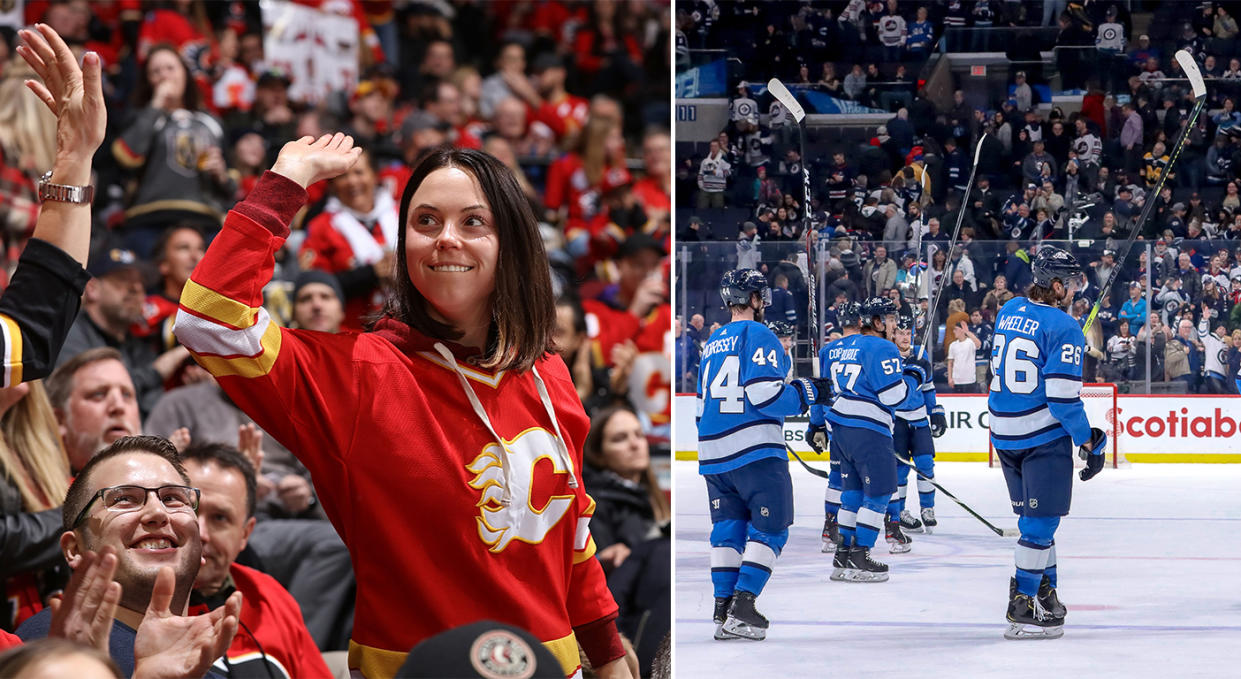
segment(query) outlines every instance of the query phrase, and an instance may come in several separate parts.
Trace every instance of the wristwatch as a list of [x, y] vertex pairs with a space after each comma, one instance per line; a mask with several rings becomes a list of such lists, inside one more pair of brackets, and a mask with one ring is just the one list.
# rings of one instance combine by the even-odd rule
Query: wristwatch
[[53, 172], [49, 170], [38, 179], [37, 186], [38, 196], [41, 202], [49, 200], [77, 204], [90, 204], [93, 198], [94, 190], [93, 185], [79, 186], [49, 183]]

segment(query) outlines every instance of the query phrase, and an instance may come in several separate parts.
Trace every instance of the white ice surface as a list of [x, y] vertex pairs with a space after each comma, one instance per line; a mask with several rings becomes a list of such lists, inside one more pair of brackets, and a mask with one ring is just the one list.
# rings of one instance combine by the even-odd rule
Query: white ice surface
[[[1072, 513], [1064, 518], [1056, 535], [1060, 596], [1069, 610], [1062, 639], [1010, 642], [1002, 637], [1015, 538], [999, 538], [944, 495], [936, 494], [938, 529], [930, 536], [914, 534], [913, 551], [890, 556], [882, 537], [872, 555], [891, 566], [889, 583], [830, 583], [830, 555], [820, 553], [824, 482], [792, 462], [796, 518], [788, 543], [758, 604], [771, 623], [767, 641], [712, 641], [712, 592], [709, 575], [709, 522], [705, 486], [693, 462], [675, 462], [676, 579], [674, 676], [758, 679], [873, 676], [1046, 678], [1069, 677], [1241, 677], [1241, 465], [1142, 465], [1106, 470], [1089, 482], [1075, 481]], [[980, 463], [939, 463], [936, 480], [999, 527], [1015, 527], [1001, 473]]]

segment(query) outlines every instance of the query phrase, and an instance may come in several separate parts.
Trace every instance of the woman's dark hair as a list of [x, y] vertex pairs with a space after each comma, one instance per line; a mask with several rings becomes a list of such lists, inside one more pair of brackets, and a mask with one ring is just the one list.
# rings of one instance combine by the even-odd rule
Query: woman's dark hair
[[[539, 358], [553, 350], [555, 311], [549, 265], [535, 217], [523, 192], [512, 172], [493, 156], [480, 151], [443, 145], [432, 150], [415, 167], [401, 198], [397, 248], [397, 272], [408, 272], [405, 250], [407, 223], [413, 196], [421, 184], [433, 171], [445, 168], [457, 168], [471, 175], [478, 183], [488, 202], [499, 245], [494, 291], [491, 299], [492, 325], [480, 366], [492, 370], [529, 370]], [[413, 285], [407, 273], [397, 277], [396, 289], [385, 306], [384, 315], [405, 323], [423, 334], [439, 339], [458, 339], [463, 333], [432, 318], [425, 296]]]
[[150, 82], [146, 71], [153, 55], [161, 51], [166, 51], [175, 56], [185, 72], [185, 89], [182, 98], [183, 108], [192, 111], [197, 111], [201, 109], [201, 96], [197, 84], [187, 63], [175, 47], [167, 43], [161, 43], [152, 47], [142, 62], [142, 72], [137, 80], [133, 97], [133, 104], [138, 107], [144, 107], [150, 105], [154, 92], [154, 87]]

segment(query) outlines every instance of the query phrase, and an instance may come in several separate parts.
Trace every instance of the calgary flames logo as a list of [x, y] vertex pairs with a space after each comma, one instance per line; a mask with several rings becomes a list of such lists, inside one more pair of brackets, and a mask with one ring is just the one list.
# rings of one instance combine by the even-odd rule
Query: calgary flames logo
[[[539, 544], [565, 514], [573, 502], [573, 495], [552, 495], [542, 507], [534, 507], [532, 494], [536, 464], [543, 458], [549, 459], [554, 475], [568, 474], [568, 470], [559, 455], [554, 453], [560, 444], [557, 439], [544, 429], [533, 428], [523, 432], [510, 441], [506, 440], [503, 448], [497, 443], [488, 444], [475, 459], [465, 467], [476, 476], [469, 483], [470, 487], [480, 491], [478, 526], [480, 538], [496, 553], [501, 552], [515, 539], [532, 544]], [[508, 455], [510, 501], [507, 506], [502, 503], [505, 477], [500, 455]]]

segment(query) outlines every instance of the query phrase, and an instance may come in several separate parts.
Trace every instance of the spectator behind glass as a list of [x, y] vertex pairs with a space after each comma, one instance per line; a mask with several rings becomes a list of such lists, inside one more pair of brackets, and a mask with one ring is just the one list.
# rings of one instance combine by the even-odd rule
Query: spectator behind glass
[[161, 45], [153, 48], [147, 56], [134, 96], [137, 110], [112, 147], [112, 152], [118, 162], [137, 176], [137, 187], [126, 209], [123, 231], [125, 245], [143, 258], [150, 256], [155, 242], [168, 224], [184, 221], [196, 224], [210, 234], [219, 230], [223, 207], [234, 197], [235, 186], [228, 175], [223, 153], [224, 133], [219, 121], [201, 109], [199, 91], [190, 78], [186, 64], [172, 47]]

